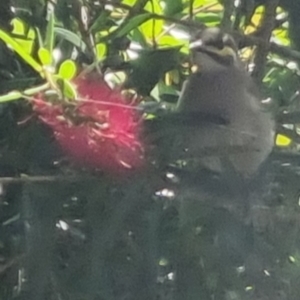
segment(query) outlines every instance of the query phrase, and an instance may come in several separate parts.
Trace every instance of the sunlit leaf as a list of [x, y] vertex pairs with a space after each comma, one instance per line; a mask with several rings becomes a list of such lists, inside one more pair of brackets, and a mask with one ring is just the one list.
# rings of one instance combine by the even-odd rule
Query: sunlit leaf
[[280, 147], [286, 147], [290, 145], [292, 141], [289, 137], [279, 134], [277, 134], [276, 139], [276, 145]]
[[[193, 3], [195, 7], [199, 6], [203, 6], [208, 4], [212, 5], [218, 2], [215, 0], [193, 0], [195, 1]], [[185, 2], [189, 3], [191, 1], [189, 0], [185, 0]]]
[[127, 5], [132, 6], [136, 4], [137, 0], [123, 0], [122, 3]]
[[43, 76], [42, 71], [43, 73], [43, 69], [41, 65], [35, 61], [35, 59], [30, 55], [28, 53], [24, 48], [9, 35], [5, 32], [1, 30], [0, 31], [0, 39], [5, 43], [8, 45], [27, 63], [35, 70]]
[[106, 24], [108, 16], [110, 15], [110, 12], [106, 10], [103, 10], [96, 20], [94, 22], [91, 27], [90, 26], [89, 32], [95, 32], [103, 30], [105, 24]]
[[216, 26], [220, 22], [222, 17], [222, 13], [212, 13], [206, 12], [208, 13], [199, 13], [196, 15], [196, 19], [200, 22], [204, 23], [208, 26]]
[[278, 29], [273, 31], [273, 38], [276, 42], [276, 43], [281, 45], [288, 46], [290, 45], [290, 39], [288, 35], [288, 31], [285, 29]]
[[[180, 46], [184, 44], [184, 42], [180, 40], [179, 39], [169, 35], [165, 35], [163, 36], [157, 40], [157, 43], [162, 46]], [[187, 44], [188, 44], [187, 40], [186, 43]]]
[[96, 55], [98, 60], [102, 59], [106, 54], [107, 49], [106, 44], [102, 43], [100, 43], [96, 45]]
[[250, 34], [250, 33], [254, 32], [261, 23], [263, 15], [264, 9], [264, 7], [263, 6], [259, 6], [255, 11], [255, 12], [252, 17], [250, 25], [246, 27], [245, 32], [246, 34]]
[[58, 74], [63, 78], [69, 80], [73, 78], [76, 74], [77, 70], [75, 62], [72, 60], [68, 59], [63, 62], [60, 67], [59, 70]]
[[54, 12], [52, 11], [50, 12], [49, 13], [49, 19], [47, 25], [46, 36], [44, 45], [47, 50], [51, 53], [53, 49], [54, 39]]
[[70, 100], [73, 100], [78, 98], [77, 96], [77, 92], [75, 86], [68, 80], [66, 80], [62, 78], [58, 75], [57, 74], [54, 78], [64, 97]]
[[[146, 22], [145, 22], [139, 27], [144, 36], [148, 39], [148, 43], [156, 39], [155, 38], [163, 31], [164, 20], [152, 19]], [[153, 0], [149, 2], [146, 4], [145, 9], [151, 13], [162, 15], [163, 13], [162, 7], [160, 5], [158, 1], [159, 0]]]
[[146, 22], [151, 19], [151, 14], [147, 13], [143, 14], [141, 14], [136, 16], [129, 20], [127, 24], [122, 27], [120, 31], [117, 32], [116, 37], [121, 37], [128, 34], [130, 31], [136, 28], [142, 24]]
[[44, 48], [40, 48], [38, 51], [38, 56], [43, 66], [44, 65], [51, 65], [52, 61], [52, 57], [51, 54], [48, 49]]
[[26, 31], [25, 25], [23, 21], [15, 17], [12, 21], [13, 29], [12, 33], [14, 36], [15, 34], [14, 39], [22, 48], [25, 51], [29, 54], [31, 54], [34, 45], [34, 41], [36, 36], [35, 32], [32, 28], [28, 28]]

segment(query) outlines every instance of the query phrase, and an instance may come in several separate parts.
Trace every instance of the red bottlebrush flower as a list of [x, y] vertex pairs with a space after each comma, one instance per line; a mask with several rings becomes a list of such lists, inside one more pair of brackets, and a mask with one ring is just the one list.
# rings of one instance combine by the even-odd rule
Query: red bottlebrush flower
[[141, 122], [134, 105], [126, 103], [122, 95], [117, 91], [111, 90], [103, 80], [92, 78], [83, 78], [75, 80], [79, 97], [75, 105], [65, 106], [61, 104], [54, 104], [47, 102], [42, 99], [35, 99], [33, 102], [33, 108], [39, 115], [40, 119], [52, 129], [57, 140], [66, 154], [73, 158], [75, 162], [81, 165], [89, 167], [102, 169], [111, 173], [115, 173], [123, 169], [130, 169], [140, 167], [143, 162], [143, 147], [139, 138]]

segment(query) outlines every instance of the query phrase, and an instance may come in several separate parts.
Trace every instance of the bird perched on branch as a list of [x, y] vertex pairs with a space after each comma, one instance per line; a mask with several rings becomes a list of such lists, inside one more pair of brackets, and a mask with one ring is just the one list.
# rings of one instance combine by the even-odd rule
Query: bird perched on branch
[[272, 150], [273, 144], [273, 122], [270, 116], [262, 110], [259, 97], [250, 76], [244, 68], [238, 56], [236, 44], [231, 36], [216, 28], [210, 28], [202, 31], [195, 41], [190, 44], [192, 57], [193, 71], [184, 84], [175, 113], [165, 120], [161, 128], [168, 134], [172, 141], [168, 154], [171, 160], [197, 158], [206, 169], [218, 172], [222, 172], [226, 167], [230, 166], [238, 173], [246, 177], [253, 175]]

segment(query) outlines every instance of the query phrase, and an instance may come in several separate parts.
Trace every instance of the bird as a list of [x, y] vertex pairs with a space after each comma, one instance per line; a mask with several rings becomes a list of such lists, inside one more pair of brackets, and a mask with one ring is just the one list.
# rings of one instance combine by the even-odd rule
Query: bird
[[274, 140], [274, 122], [270, 114], [262, 109], [259, 93], [250, 75], [244, 67], [238, 55], [238, 48], [232, 36], [218, 28], [213, 27], [202, 30], [190, 44], [192, 67], [192, 72], [185, 81], [174, 113], [169, 116], [162, 131], [169, 132], [169, 139], [173, 139], [168, 154], [173, 159], [187, 160], [196, 158], [203, 167], [214, 172], [220, 173], [231, 167], [238, 174], [245, 178], [253, 176], [272, 151]]

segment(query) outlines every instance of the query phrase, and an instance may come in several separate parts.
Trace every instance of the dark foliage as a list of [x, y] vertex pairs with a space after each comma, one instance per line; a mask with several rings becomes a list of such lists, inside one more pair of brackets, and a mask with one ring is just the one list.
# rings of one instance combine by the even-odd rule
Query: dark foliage
[[[38, 29], [42, 39], [47, 35], [47, 10], [53, 4], [57, 26], [75, 33], [77, 37], [58, 31], [53, 47], [62, 51], [56, 67], [72, 56], [80, 72], [95, 61], [95, 44], [105, 45], [96, 68], [107, 74], [123, 71], [126, 76], [122, 87], [132, 88], [147, 99], [141, 105], [149, 116], [146, 139], [150, 142], [156, 141], [161, 147], [150, 146], [148, 150], [149, 163], [148, 168], [116, 178], [100, 171], [81, 168], [67, 158], [57, 145], [50, 129], [43, 124], [33, 112], [25, 94], [23, 100], [0, 103], [0, 300], [137, 300], [141, 299], [182, 300], [210, 299], [221, 300], [299, 300], [300, 253], [299, 224], [299, 84], [300, 38], [299, 21], [300, 8], [298, 0], [271, 1], [242, 1], [239, 7], [232, 7], [229, 1], [220, 1], [224, 6], [209, 8], [213, 1], [166, 0], [164, 9], [159, 10], [159, 1], [71, 1], [1, 0], [0, 5], [0, 29], [17, 39], [21, 37], [12, 33], [11, 20], [17, 17], [25, 22], [25, 33], [21, 39], [26, 40], [30, 28]], [[199, 167], [199, 162], [171, 161], [169, 155], [171, 135], [165, 138], [163, 130], [171, 126], [178, 116], [169, 114], [188, 71], [186, 65], [188, 58], [181, 39], [179, 46], [166, 31], [169, 43], [159, 43], [158, 35], [164, 36], [160, 21], [191, 33], [206, 26], [221, 25], [234, 35], [240, 47], [256, 48], [257, 52], [245, 56], [246, 63], [256, 62], [254, 73], [265, 97], [272, 97], [270, 108], [277, 123], [277, 141], [273, 152], [255, 177], [250, 180], [241, 177], [229, 168], [225, 174], [219, 174]], [[0, 95], [5, 95], [12, 91], [23, 91], [43, 83], [45, 79], [1, 38], [0, 43]], [[256, 23], [258, 5], [281, 7], [282, 11], [270, 15], [263, 13], [263, 21]], [[126, 53], [132, 42], [144, 47], [138, 59], [129, 59]], [[179, 120], [192, 128], [200, 123], [191, 116]], [[36, 37], [30, 55], [38, 61], [38, 42]], [[150, 19], [162, 30], [157, 33], [153, 27], [146, 28]], [[247, 23], [253, 25], [252, 34], [244, 34]], [[224, 126], [226, 120], [211, 120]], [[286, 15], [284, 21], [277, 16], [282, 12]], [[290, 39], [291, 47], [281, 45]], [[257, 56], [262, 56], [262, 63], [258, 63]], [[202, 119], [211, 121], [209, 114]], [[158, 142], [162, 135], [165, 139], [163, 143]]]

